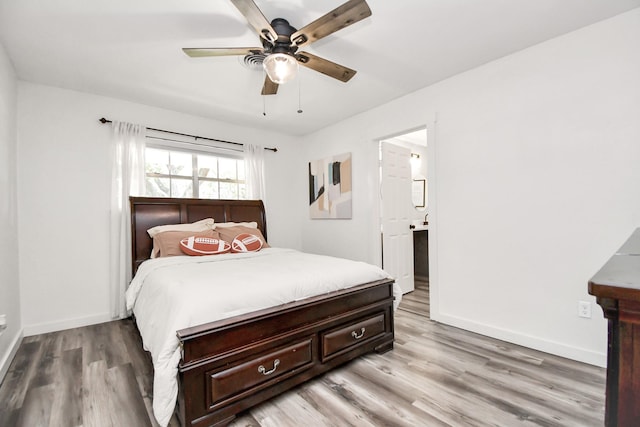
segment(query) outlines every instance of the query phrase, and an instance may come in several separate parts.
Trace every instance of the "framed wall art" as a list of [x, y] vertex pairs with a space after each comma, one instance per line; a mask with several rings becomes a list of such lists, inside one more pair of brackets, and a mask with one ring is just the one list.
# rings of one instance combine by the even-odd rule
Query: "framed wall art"
[[309, 193], [310, 219], [350, 219], [352, 215], [352, 162], [351, 153], [343, 154], [309, 162]]

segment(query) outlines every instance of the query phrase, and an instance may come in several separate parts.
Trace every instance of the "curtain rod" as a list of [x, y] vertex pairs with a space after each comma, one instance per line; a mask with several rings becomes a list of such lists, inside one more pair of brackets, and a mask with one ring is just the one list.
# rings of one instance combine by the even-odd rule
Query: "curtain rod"
[[[145, 128], [149, 130], [171, 134], [176, 135], [191, 137], [197, 139], [207, 140], [212, 141], [230, 144], [242, 146], [245, 144], [229, 141], [199, 136], [182, 133], [160, 129], [148, 127]], [[103, 124], [112, 123], [112, 120], [107, 119], [103, 117], [98, 121]], [[271, 151], [278, 152], [277, 148], [272, 148], [266, 147], [263, 149]]]

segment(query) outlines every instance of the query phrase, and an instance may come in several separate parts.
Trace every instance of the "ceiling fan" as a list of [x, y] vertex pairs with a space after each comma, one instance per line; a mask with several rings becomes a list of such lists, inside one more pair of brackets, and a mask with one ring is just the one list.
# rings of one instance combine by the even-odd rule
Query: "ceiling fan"
[[298, 48], [312, 43], [371, 15], [371, 11], [365, 0], [350, 0], [299, 30], [291, 26], [287, 20], [282, 18], [276, 18], [269, 22], [262, 13], [253, 0], [230, 0], [234, 5], [245, 17], [258, 34], [263, 47], [215, 48], [183, 48], [184, 53], [191, 57], [225, 56], [236, 55], [251, 55], [262, 56], [264, 69], [267, 73], [261, 95], [272, 95], [277, 93], [278, 86], [294, 77], [299, 64], [344, 82], [348, 81], [356, 74], [354, 70], [306, 52], [299, 52]]

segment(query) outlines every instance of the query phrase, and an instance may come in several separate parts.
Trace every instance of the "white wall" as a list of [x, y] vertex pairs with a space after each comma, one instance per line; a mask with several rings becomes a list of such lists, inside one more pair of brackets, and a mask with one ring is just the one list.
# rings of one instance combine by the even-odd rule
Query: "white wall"
[[18, 268], [17, 208], [16, 161], [17, 134], [16, 130], [17, 82], [13, 67], [1, 43], [0, 45], [0, 315], [6, 315], [7, 327], [4, 332], [0, 332], [0, 383], [5, 374], [22, 336], [22, 329], [20, 309], [20, 294]]
[[[354, 178], [353, 188], [354, 216], [350, 221], [304, 221], [303, 249], [311, 252], [332, 253], [379, 264], [377, 217], [377, 171], [373, 154], [374, 140], [426, 124], [429, 132], [429, 171], [436, 179], [429, 182], [430, 213], [431, 309], [433, 319], [477, 332], [602, 366], [606, 363], [606, 323], [593, 298], [587, 294], [587, 281], [640, 223], [640, 47], [640, 8], [482, 66], [310, 135], [306, 140], [306, 158], [316, 158], [347, 151], [353, 152]], [[577, 304], [580, 299], [594, 303], [592, 319], [577, 318]]]
[[239, 142], [248, 142], [277, 147], [279, 152], [266, 152], [268, 236], [271, 245], [299, 248], [301, 244], [297, 215], [287, 208], [288, 194], [280, 190], [289, 182], [287, 168], [298, 149], [292, 138], [109, 98], [28, 83], [20, 82], [18, 90], [18, 173], [20, 257], [20, 277], [22, 297], [22, 312], [25, 334], [29, 335], [109, 320], [108, 273], [108, 223], [111, 167], [109, 157], [110, 126], [98, 123], [100, 117], [143, 124], [151, 127]]

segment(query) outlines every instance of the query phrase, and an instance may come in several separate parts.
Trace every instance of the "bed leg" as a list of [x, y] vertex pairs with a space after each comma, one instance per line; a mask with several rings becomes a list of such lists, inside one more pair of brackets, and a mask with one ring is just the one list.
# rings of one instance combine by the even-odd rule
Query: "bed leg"
[[382, 354], [387, 352], [393, 349], [393, 341], [389, 341], [389, 342], [384, 343], [374, 348], [375, 352], [379, 354]]
[[234, 415], [231, 416], [223, 420], [217, 422], [210, 427], [225, 427], [235, 419], [237, 417]]

